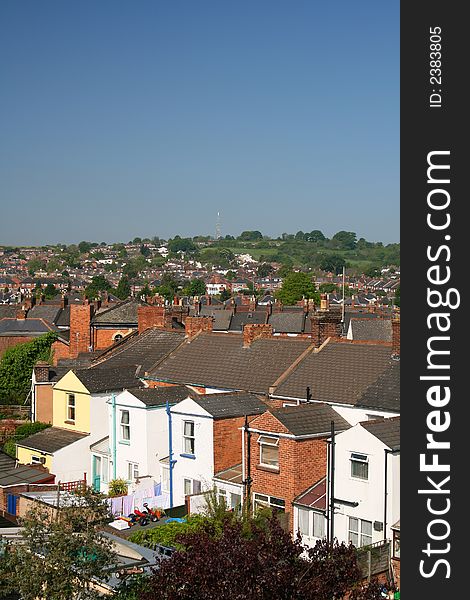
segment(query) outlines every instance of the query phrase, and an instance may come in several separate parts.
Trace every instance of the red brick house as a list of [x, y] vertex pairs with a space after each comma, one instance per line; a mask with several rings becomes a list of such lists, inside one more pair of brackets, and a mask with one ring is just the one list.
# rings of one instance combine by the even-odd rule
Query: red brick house
[[344, 419], [328, 404], [316, 403], [268, 410], [264, 414], [253, 418], [245, 432], [244, 438], [245, 446], [244, 453], [245, 463], [242, 467], [244, 472], [244, 480], [251, 478], [250, 495], [254, 508], [268, 506], [288, 515], [289, 530], [293, 531], [293, 500], [314, 481], [318, 481], [326, 475], [327, 467], [327, 440], [330, 435], [332, 420], [335, 425], [336, 433], [350, 428], [349, 423]]

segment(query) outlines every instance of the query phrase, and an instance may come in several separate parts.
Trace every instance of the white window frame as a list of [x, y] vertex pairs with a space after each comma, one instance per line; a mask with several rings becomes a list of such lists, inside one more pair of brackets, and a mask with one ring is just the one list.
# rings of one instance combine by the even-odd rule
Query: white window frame
[[[192, 479], [188, 478], [184, 478], [183, 481], [183, 488], [184, 496], [191, 495], [192, 493], [192, 488], [193, 486]], [[187, 490], [187, 483], [189, 487], [189, 493]]]
[[169, 492], [170, 490], [170, 468], [162, 465], [161, 467], [162, 471], [161, 483], [162, 485], [161, 490], [162, 488], [162, 492]]
[[[185, 420], [183, 422], [183, 453], [189, 455], [195, 455], [195, 421]], [[192, 434], [186, 434], [186, 425], [192, 425]], [[190, 450], [187, 450], [187, 443], [188, 441]]]
[[[365, 520], [357, 517], [348, 516], [348, 541], [350, 541], [357, 547], [361, 547], [366, 546], [372, 544], [372, 521]], [[357, 530], [352, 529], [351, 525], [351, 521], [357, 521]], [[371, 525], [370, 526], [370, 533], [365, 533], [364, 529], [367, 524]], [[357, 536], [357, 544], [355, 544], [352, 538], [353, 536]]]
[[[130, 410], [121, 410], [120, 423], [120, 440], [123, 442], [130, 443]], [[123, 422], [123, 418], [126, 413], [127, 415], [127, 423]], [[125, 433], [125, 432], [127, 432], [127, 438]]]
[[281, 512], [285, 512], [285, 500], [263, 494], [253, 493], [253, 506], [255, 509], [257, 504], [260, 505], [278, 510]]
[[[356, 480], [363, 481], [369, 481], [369, 457], [365, 454], [357, 452], [351, 452], [350, 457], [350, 474], [351, 478]], [[364, 477], [360, 475], [353, 473], [353, 465], [360, 465], [365, 465], [366, 476]]]
[[32, 455], [31, 458], [31, 464], [45, 464], [46, 459], [47, 458], [34, 455]]
[[[239, 494], [232, 492], [230, 494], [230, 507], [232, 510], [236, 510], [242, 507], [242, 494]], [[233, 501], [235, 496], [237, 497], [237, 501]]]
[[323, 539], [325, 536], [325, 530], [326, 526], [325, 519], [325, 515], [319, 512], [313, 511], [313, 537]]
[[[76, 398], [74, 393], [68, 393], [67, 396], [67, 421], [69, 421], [75, 423], [76, 415]], [[71, 415], [71, 411], [73, 411], [73, 417], [69, 416]]]
[[109, 483], [110, 478], [109, 475], [110, 462], [108, 456], [102, 456], [101, 469], [101, 479], [102, 483], [106, 484]]
[[[260, 448], [260, 463], [259, 461], [260, 466], [266, 467], [272, 469], [279, 469], [279, 439], [272, 436], [264, 435], [260, 435], [257, 440]], [[271, 464], [263, 462], [263, 447], [273, 447], [277, 448], [277, 464]]]
[[[312, 537], [311, 532], [310, 515], [311, 511], [309, 509], [302, 507], [297, 507], [297, 528], [301, 535], [307, 537]], [[306, 529], [304, 528], [306, 524]]]
[[128, 474], [127, 472], [128, 477], [127, 481], [133, 482], [134, 481], [139, 477], [139, 464], [134, 462], [129, 462], [127, 463], [128, 467]]

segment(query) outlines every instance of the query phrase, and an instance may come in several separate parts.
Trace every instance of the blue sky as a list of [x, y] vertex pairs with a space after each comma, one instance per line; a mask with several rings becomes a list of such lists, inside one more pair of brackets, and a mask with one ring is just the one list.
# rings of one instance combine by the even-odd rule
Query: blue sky
[[399, 2], [288, 0], [151, 0], [1, 0], [0, 15], [0, 244], [74, 243], [84, 239], [94, 241], [127, 241], [135, 237], [214, 234], [217, 211], [221, 211], [223, 236], [255, 228], [268, 235], [321, 229], [328, 237], [340, 230], [356, 231], [359, 237], [389, 243], [399, 240]]

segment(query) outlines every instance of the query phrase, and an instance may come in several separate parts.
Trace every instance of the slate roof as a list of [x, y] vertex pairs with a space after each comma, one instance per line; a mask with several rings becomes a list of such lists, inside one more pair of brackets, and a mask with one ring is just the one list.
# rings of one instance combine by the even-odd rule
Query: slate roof
[[97, 369], [115, 367], [120, 367], [130, 365], [141, 366], [141, 373], [142, 375], [158, 362], [179, 346], [185, 340], [185, 333], [178, 331], [166, 331], [155, 328], [150, 328], [140, 334], [135, 333], [128, 336], [116, 344], [109, 350], [101, 353], [97, 358], [92, 365], [92, 369]]
[[[92, 352], [81, 352], [77, 357], [71, 358], [63, 358], [59, 359], [58, 364], [59, 367], [67, 367], [67, 371], [74, 368], [86, 368], [90, 366], [93, 360], [97, 358], [97, 356], [101, 355], [103, 351], [96, 351]], [[63, 331], [58, 335], [62, 335]]]
[[241, 336], [229, 335], [222, 333], [202, 333], [188, 343], [188, 341], [149, 372], [150, 376], [158, 380], [231, 390], [242, 390], [257, 393], [268, 393], [270, 387], [311, 344], [311, 340], [296, 338], [271, 338], [255, 340], [249, 348], [244, 348]]
[[6, 470], [10, 468], [14, 468], [16, 461], [15, 459], [7, 454], [1, 450], [0, 451], [0, 473], [2, 473]]
[[366, 388], [362, 394], [359, 402], [361, 406], [372, 408], [381, 408], [392, 411], [399, 412], [400, 408], [400, 362], [395, 360], [391, 360], [385, 369], [373, 383]]
[[396, 417], [392, 418], [378, 419], [359, 423], [360, 425], [376, 437], [383, 443], [391, 449], [396, 450], [400, 450], [400, 417]]
[[230, 331], [242, 331], [245, 324], [263, 324], [267, 322], [267, 313], [266, 309], [261, 311], [255, 311], [239, 312], [234, 314], [231, 320], [230, 327]]
[[311, 486], [294, 499], [294, 504], [297, 504], [322, 511], [326, 511], [326, 477], [324, 477]]
[[[234, 311], [226, 309], [216, 308], [211, 305], [201, 307], [199, 314], [201, 316], [210, 316], [214, 318], [213, 327], [213, 331], [225, 331], [229, 329], [231, 320]], [[189, 313], [191, 317], [195, 315], [195, 310], [191, 309]]]
[[116, 305], [98, 312], [93, 319], [93, 325], [100, 325], [104, 326], [109, 325], [133, 325], [137, 327], [138, 321], [138, 306], [145, 304], [135, 299], [128, 299]]
[[18, 310], [20, 307], [20, 305], [9, 305], [3, 304], [5, 305], [0, 305], [0, 319], [7, 318], [15, 318]]
[[28, 313], [28, 318], [41, 318], [51, 323], [55, 323], [62, 309], [60, 305], [45, 305], [36, 305], [31, 308]]
[[352, 335], [352, 339], [357, 340], [377, 340], [391, 342], [392, 340], [392, 324], [391, 319], [356, 319], [353, 317], [350, 322], [350, 328]]
[[54, 427], [49, 427], [18, 442], [18, 445], [27, 448], [51, 454], [76, 442], [88, 436], [90, 434]]
[[311, 352], [304, 359], [278, 387], [275, 392], [275, 396], [304, 399], [307, 385], [314, 400], [399, 411], [399, 362], [391, 359], [391, 347], [378, 344], [343, 343], [331, 341], [318, 352]]
[[70, 305], [67, 305], [62, 309], [55, 322], [55, 324], [59, 327], [70, 327]]
[[187, 386], [181, 385], [175, 386], [168, 386], [152, 388], [133, 388], [127, 390], [134, 396], [141, 401], [147, 406], [158, 406], [165, 405], [167, 400], [171, 404], [175, 404], [185, 399], [189, 396], [196, 395]]
[[350, 311], [345, 311], [343, 329], [344, 333], [346, 334], [348, 330], [351, 319], [363, 319], [376, 320], [379, 316], [375, 313], [370, 312]]
[[46, 333], [50, 331], [59, 332], [58, 328], [53, 325], [48, 323], [41, 319], [31, 318], [24, 319], [6, 318], [0, 321], [0, 336], [31, 336], [35, 337]]
[[273, 329], [273, 333], [301, 333], [304, 331], [305, 327], [306, 316], [304, 312], [296, 311], [284, 311], [271, 314], [269, 318], [268, 323], [272, 325]]
[[0, 470], [0, 486], [20, 485], [26, 483], [38, 483], [47, 480], [51, 480], [53, 476], [49, 472], [42, 469], [38, 469], [28, 465], [19, 465], [15, 468]]
[[348, 430], [352, 426], [330, 406], [323, 403], [310, 403], [297, 406], [294, 406], [271, 410], [270, 413], [288, 429], [293, 435], [298, 436], [328, 434], [331, 430], [331, 421], [334, 421], [336, 432]]
[[240, 417], [247, 415], [254, 415], [263, 414], [269, 408], [260, 398], [253, 394], [237, 393], [224, 394], [217, 393], [211, 394], [195, 396], [193, 399], [198, 405], [209, 413], [215, 419], [231, 418]]
[[139, 383], [136, 374], [136, 369], [134, 365], [128, 366], [98, 369], [73, 369], [74, 373], [90, 393], [102, 393], [137, 387]]

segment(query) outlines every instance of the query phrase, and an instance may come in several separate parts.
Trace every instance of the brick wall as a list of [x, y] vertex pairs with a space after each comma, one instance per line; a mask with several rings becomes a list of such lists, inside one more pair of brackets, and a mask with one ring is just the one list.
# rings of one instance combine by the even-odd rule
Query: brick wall
[[187, 316], [185, 319], [185, 330], [187, 337], [191, 338], [195, 336], [198, 332], [212, 332], [214, 319], [209, 316]]
[[80, 352], [88, 352], [92, 342], [91, 337], [91, 319], [93, 312], [93, 307], [89, 304], [81, 304], [79, 305], [71, 304], [70, 309], [70, 357], [77, 357]]
[[[285, 438], [279, 438], [279, 468], [277, 472], [259, 465], [260, 459], [260, 446], [257, 440], [260, 434], [251, 433], [251, 476], [253, 480], [252, 493], [258, 493], [273, 496], [284, 500], [286, 513], [289, 517], [289, 530], [293, 532], [293, 510], [292, 503], [295, 497], [326, 474], [327, 448], [326, 439], [297, 440]], [[268, 412], [253, 419], [250, 425], [253, 428], [274, 433], [290, 433], [272, 414]]]
[[36, 338], [33, 337], [15, 336], [0, 336], [0, 356], [9, 348], [13, 347], [21, 343], [25, 343], [31, 341]]
[[243, 343], [244, 347], [249, 347], [256, 339], [267, 338], [272, 337], [273, 333], [272, 325], [268, 324], [246, 324], [243, 329]]
[[311, 333], [313, 344], [317, 347], [321, 346], [327, 339], [329, 337], [337, 338], [340, 334], [341, 320], [341, 315], [340, 311], [332, 312], [325, 311], [324, 313], [319, 312], [311, 317]]
[[59, 360], [63, 358], [70, 358], [70, 346], [60, 340], [56, 340], [52, 345], [53, 359], [53, 364], [56, 366]]
[[141, 333], [147, 329], [154, 327], [164, 328], [167, 327], [171, 327], [172, 318], [170, 313], [164, 306], [154, 305], [149, 306], [138, 306], [138, 332]]
[[244, 425], [245, 417], [239, 417], [237, 418], [215, 420], [213, 425], [214, 455], [214, 472], [216, 473], [232, 466], [241, 463], [242, 459], [242, 440], [240, 428]]
[[105, 349], [113, 345], [115, 342], [114, 336], [118, 334], [124, 337], [136, 330], [131, 328], [125, 328], [105, 329], [93, 328], [93, 344], [94, 350], [98, 350]]

